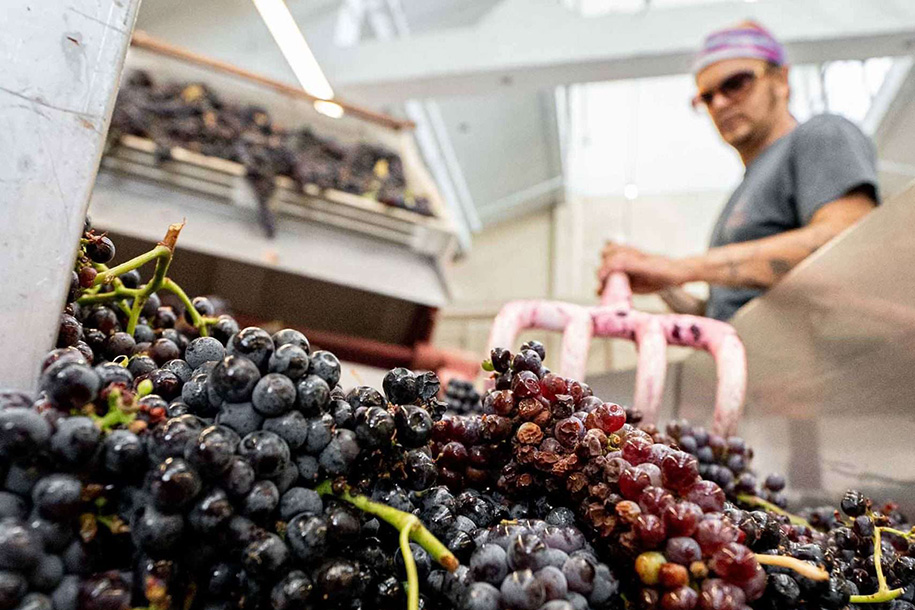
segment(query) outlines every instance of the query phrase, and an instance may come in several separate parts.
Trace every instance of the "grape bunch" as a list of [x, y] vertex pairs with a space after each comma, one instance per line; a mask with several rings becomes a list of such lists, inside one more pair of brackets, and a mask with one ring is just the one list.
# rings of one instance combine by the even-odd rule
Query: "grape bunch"
[[109, 140], [115, 147], [123, 133], [148, 138], [156, 142], [156, 160], [169, 160], [172, 147], [181, 147], [197, 153], [227, 159], [242, 164], [259, 203], [259, 219], [266, 234], [271, 238], [275, 233], [275, 215], [268, 202], [276, 189], [276, 176], [287, 176], [302, 186], [312, 184], [372, 198], [386, 205], [428, 216], [434, 216], [428, 197], [412, 193], [408, 187], [402, 160], [398, 154], [382, 146], [363, 142], [349, 145], [316, 134], [308, 127], [298, 130], [285, 129], [275, 123], [264, 108], [236, 104], [226, 101], [205, 85], [198, 83], [155, 83], [147, 72], [137, 71], [129, 74], [120, 90], [112, 116]]
[[[865, 608], [915, 610], [915, 532], [892, 503], [881, 507], [851, 490], [836, 507], [814, 507], [795, 515], [785, 511], [784, 477], [770, 474], [760, 485], [751, 467], [752, 451], [739, 437], [722, 438], [681, 420], [663, 428], [641, 424], [639, 412], [595, 397], [588, 385], [549, 372], [542, 343], [528, 342], [515, 354], [496, 348], [484, 364], [493, 385], [473, 414], [448, 413], [437, 375], [396, 368], [385, 374], [381, 388], [339, 386], [341, 364], [331, 352], [314, 349], [302, 332], [287, 328], [271, 334], [258, 327], [242, 328], [207, 297], [189, 298], [165, 275], [179, 226], [149, 254], [110, 268], [115, 244], [87, 226], [75, 264], [70, 297], [60, 321], [57, 345], [42, 363], [37, 395], [0, 390], [0, 610], [170, 610], [368, 608], [491, 610], [747, 610]], [[185, 309], [164, 306], [158, 292], [176, 295]], [[153, 259], [157, 267], [145, 283], [138, 267]]]
[[683, 450], [695, 456], [699, 462], [699, 470], [702, 477], [715, 482], [724, 490], [729, 498], [737, 499], [740, 494], [755, 495], [783, 509], [787, 507], [787, 499], [783, 493], [786, 483], [784, 476], [776, 473], [768, 475], [760, 485], [756, 475], [751, 468], [753, 451], [742, 438], [734, 436], [725, 438], [709, 432], [701, 426], [692, 426], [687, 422], [682, 420], [669, 423], [665, 428], [667, 436]]
[[523, 610], [574, 610], [622, 608], [622, 601], [618, 594], [619, 583], [609, 567], [598, 559], [582, 532], [575, 527], [572, 513], [567, 509], [552, 512], [545, 520], [523, 520], [505, 523], [473, 533], [476, 547], [470, 557], [466, 574], [458, 574], [449, 578], [443, 572], [433, 583], [454, 581], [458, 584], [441, 588], [457, 607], [467, 610], [497, 610], [502, 607]]
[[[457, 490], [463, 486], [494, 485], [511, 500], [545, 498], [571, 508], [600, 556], [616, 569], [628, 599], [639, 600], [640, 607], [673, 610], [778, 607], [843, 608], [863, 594], [879, 588], [874, 569], [854, 582], [854, 568], [843, 568], [830, 546], [830, 528], [840, 522], [823, 509], [816, 510], [818, 528], [783, 511], [784, 477], [771, 474], [760, 487], [750, 468], [752, 451], [740, 437], [719, 438], [685, 422], [674, 422], [663, 432], [650, 425], [639, 427], [627, 422], [627, 408], [595, 398], [586, 385], [554, 375], [543, 367], [544, 353], [529, 344], [515, 354], [496, 348], [484, 367], [493, 371], [494, 389], [483, 398], [483, 416], [447, 417], [436, 423], [432, 446], [444, 482]], [[864, 541], [853, 557], [872, 567], [874, 562]], [[888, 584], [915, 590], [906, 575]], [[896, 555], [906, 567], [908, 550]], [[498, 436], [482, 434], [486, 429], [500, 431]], [[472, 460], [481, 451], [487, 459]]]
[[460, 379], [451, 379], [446, 387], [444, 399], [448, 406], [449, 410], [456, 414], [464, 414], [479, 413], [481, 410], [481, 396], [474, 386], [472, 382]]

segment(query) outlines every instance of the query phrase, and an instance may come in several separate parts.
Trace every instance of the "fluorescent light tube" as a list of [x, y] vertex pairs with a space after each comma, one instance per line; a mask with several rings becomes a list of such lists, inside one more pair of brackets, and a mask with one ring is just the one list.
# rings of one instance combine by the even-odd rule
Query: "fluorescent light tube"
[[338, 104], [334, 102], [323, 100], [316, 100], [313, 104], [316, 111], [326, 116], [333, 118], [341, 118], [344, 114], [344, 108]]
[[284, 0], [253, 0], [254, 4], [275, 40], [289, 65], [305, 91], [315, 97], [325, 100], [333, 99], [334, 94], [332, 88], [324, 75], [287, 6]]

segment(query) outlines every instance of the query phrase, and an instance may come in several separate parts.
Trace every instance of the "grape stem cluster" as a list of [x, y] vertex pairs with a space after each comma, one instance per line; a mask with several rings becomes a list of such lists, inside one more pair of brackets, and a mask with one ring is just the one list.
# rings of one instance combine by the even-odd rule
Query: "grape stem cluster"
[[431, 557], [452, 573], [459, 565], [458, 560], [429, 530], [425, 528], [416, 516], [381, 503], [375, 502], [362, 495], [352, 495], [348, 486], [327, 480], [318, 485], [314, 490], [322, 496], [333, 495], [349, 503], [363, 511], [376, 516], [398, 529], [400, 533], [400, 546], [407, 576], [408, 610], [417, 610], [419, 606], [419, 583], [415, 562], [409, 542], [413, 540], [429, 553]]
[[[902, 588], [890, 589], [886, 581], [882, 566], [881, 533], [885, 532], [900, 536], [908, 540], [915, 538], [915, 530], [908, 532], [886, 527], [876, 527], [874, 533], [874, 563], [878, 586], [877, 592], [867, 595], [852, 595], [849, 602], [855, 604], [880, 603], [888, 602], [899, 597], [904, 592]], [[828, 579], [828, 573], [807, 563], [788, 557], [761, 555], [756, 556], [760, 563], [791, 568], [800, 574], [814, 580], [821, 580]], [[740, 502], [762, 508], [773, 513], [787, 517], [792, 524], [813, 528], [810, 523], [801, 517], [794, 515], [763, 499], [749, 494], [740, 494], [737, 498]], [[784, 560], [791, 560], [793, 565], [785, 565]]]
[[904, 591], [902, 588], [890, 589], [887, 584], [882, 565], [882, 550], [881, 541], [882, 533], [885, 532], [901, 536], [908, 541], [915, 535], [912, 531], [906, 532], [891, 528], [877, 526], [874, 530], [874, 566], [878, 583], [878, 588], [877, 592], [867, 595], [852, 595], [849, 602], [854, 604], [875, 603], [883, 603], [891, 601], [902, 595]]
[[[207, 336], [207, 326], [216, 320], [200, 315], [187, 295], [180, 286], [166, 275], [171, 262], [178, 237], [184, 226], [183, 222], [170, 225], [165, 238], [149, 251], [111, 268], [101, 264], [94, 265], [98, 273], [87, 293], [77, 300], [80, 305], [98, 304], [114, 301], [128, 316], [127, 333], [133, 335], [142, 310], [151, 295], [160, 290], [167, 290], [176, 295], [185, 307], [193, 325], [202, 336]], [[156, 264], [153, 276], [147, 283], [136, 288], [127, 288], [118, 276], [143, 266], [153, 260]], [[114, 289], [106, 292], [99, 292], [102, 286], [110, 283]], [[132, 305], [128, 307], [126, 299], [132, 299]]]

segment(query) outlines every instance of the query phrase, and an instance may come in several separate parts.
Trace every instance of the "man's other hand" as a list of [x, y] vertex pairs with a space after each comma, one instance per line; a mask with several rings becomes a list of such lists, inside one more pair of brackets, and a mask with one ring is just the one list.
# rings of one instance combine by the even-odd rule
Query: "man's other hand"
[[663, 289], [680, 285], [688, 281], [686, 268], [680, 261], [663, 256], [649, 254], [628, 246], [607, 242], [602, 251], [602, 264], [598, 271], [598, 294], [600, 294], [609, 275], [614, 272], [623, 272], [628, 275], [633, 292], [641, 294], [653, 293]]

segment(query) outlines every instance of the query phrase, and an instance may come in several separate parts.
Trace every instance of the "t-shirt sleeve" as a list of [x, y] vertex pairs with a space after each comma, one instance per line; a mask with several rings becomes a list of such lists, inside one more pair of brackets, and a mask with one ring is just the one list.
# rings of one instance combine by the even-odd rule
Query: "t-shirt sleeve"
[[878, 202], [876, 152], [872, 142], [855, 124], [841, 117], [824, 115], [812, 119], [800, 127], [795, 140], [794, 163], [796, 186], [796, 197], [798, 217], [803, 225], [808, 224], [817, 210], [826, 204], [842, 197], [851, 191], [862, 188], [868, 189]]

